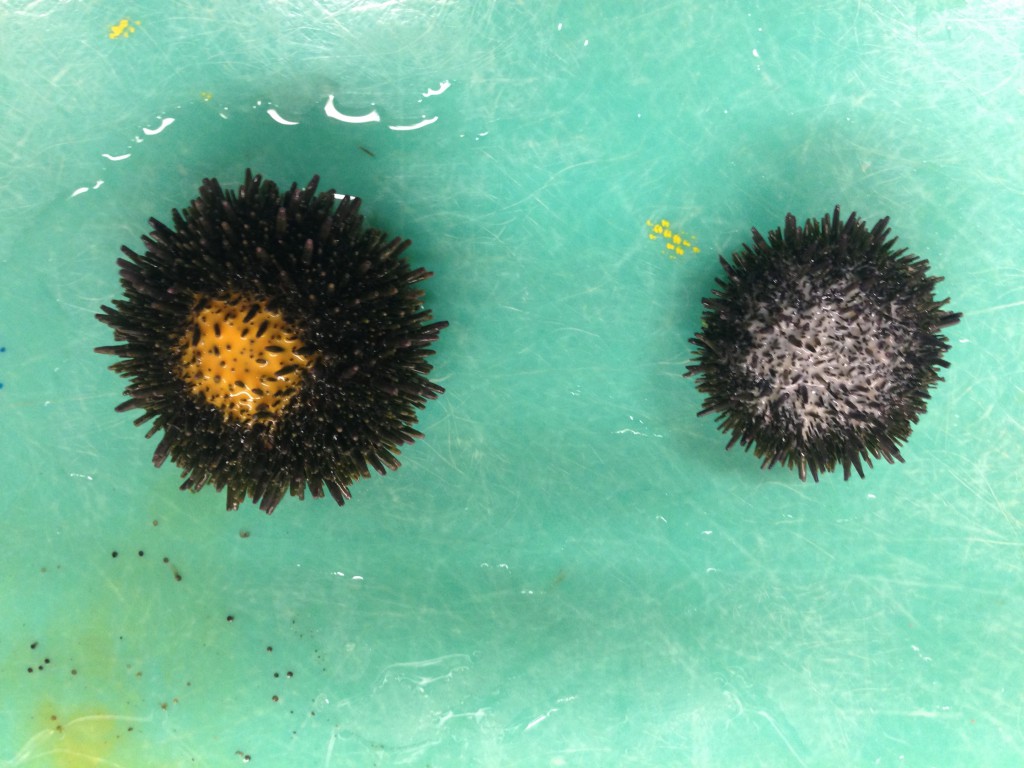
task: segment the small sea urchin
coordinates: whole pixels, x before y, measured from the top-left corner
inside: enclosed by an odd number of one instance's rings
[[[142,409],[137,425],[152,421],[147,437],[164,430],[153,459],[158,467],[169,457],[182,471],[182,489],[196,491],[208,484],[227,489],[227,507],[234,510],[248,496],[269,514],[288,492],[302,499],[307,485],[313,497],[323,497],[325,488],[340,506],[350,495],[348,487],[357,478],[399,467],[398,447],[423,436],[413,428],[418,410],[444,390],[426,378],[432,367],[425,361],[446,322],[432,322],[416,284],[430,276],[423,268],[412,269],[402,254],[410,243],[364,227],[357,198],[336,199],[333,191],[317,193],[318,176],[303,189],[294,184],[286,191],[248,170],[238,192],[225,191],[215,179],[205,179],[198,196],[184,211],[173,210],[171,228],[154,218],[141,255],[124,246],[118,264],[125,297],[103,307],[98,319],[113,329],[116,345],[96,349],[123,358],[110,367],[130,381],[118,411]]]
[[[903,461],[899,449],[926,408],[930,388],[941,379],[936,369],[948,366],[942,355],[950,348],[940,329],[957,323],[962,315],[943,310],[949,299],[937,301],[932,289],[942,278],[927,275],[928,262],[894,247],[886,217],[869,230],[854,213],[843,223],[837,206],[832,214],[799,227],[790,213],[783,228],[770,231],[767,240],[754,228],[752,243],[733,255],[731,263],[720,257],[727,276],[718,280],[712,298],[704,299],[703,328],[691,341],[698,350],[687,375],[698,377],[697,389],[706,395],[700,416],[716,412],[720,430],[732,434],[727,448],[737,443],[763,459],[762,467],[784,464],[797,469],[802,480],[842,465],[847,480],[852,466],[863,478],[862,460],[871,467],[871,457]]]

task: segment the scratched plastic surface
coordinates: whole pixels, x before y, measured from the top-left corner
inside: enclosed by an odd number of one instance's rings
[[[138,4],[127,18],[111,5],[3,0],[0,12],[0,423],[3,555],[0,559],[0,765],[5,766],[525,766],[924,766],[1024,764],[1022,626],[1024,443],[1021,433],[1024,285],[1020,204],[1024,187],[1019,3],[998,1],[627,3],[245,2]],[[123,384],[91,350],[111,339],[92,314],[117,293],[117,251],[191,199],[205,175],[236,184],[250,166],[285,184],[320,174],[325,185],[363,197],[368,222],[415,241],[409,257],[435,271],[426,300],[451,325],[437,346],[436,377],[448,392],[422,414],[426,439],[404,451],[399,472],[355,484],[351,504],[287,500],[268,518],[251,505],[227,514],[220,493],[180,494],[176,471],[151,467],[152,441],[115,409]],[[751,228],[822,214],[838,203],[872,221],[888,214],[901,243],[929,260],[964,321],[952,330],[951,368],[905,450],[906,464],[877,466],[864,481],[805,483],[725,447],[684,372],[701,305],[718,272],[717,255],[740,247]]]

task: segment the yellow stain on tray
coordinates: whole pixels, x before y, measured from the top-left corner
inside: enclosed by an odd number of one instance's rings
[[[670,259],[675,259],[688,253],[696,254],[700,253],[700,249],[696,242],[696,237],[682,229],[674,230],[669,221],[665,219],[655,222],[648,219],[646,225],[649,231],[648,236],[650,240],[663,242]]]
[[[133,22],[126,18],[122,18],[118,23],[109,27],[108,39],[125,38],[134,33],[141,22],[137,20]]]
[[[101,710],[87,711],[72,717],[63,717],[57,714],[57,706],[41,704],[37,710],[34,733],[16,754],[14,765],[27,764],[38,765],[42,768],[79,768],[83,766],[124,765],[123,760],[131,753],[137,753],[141,740],[136,726],[143,726],[150,718],[113,715]],[[134,764],[143,768],[152,764],[146,760]]]

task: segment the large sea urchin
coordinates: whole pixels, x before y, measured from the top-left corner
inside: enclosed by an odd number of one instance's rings
[[[402,254],[410,243],[364,227],[357,197],[337,201],[333,191],[317,193],[318,178],[283,192],[272,182],[248,171],[239,192],[225,191],[215,179],[205,179],[198,196],[183,212],[172,211],[173,229],[152,218],[141,255],[124,246],[118,264],[125,297],[103,307],[98,319],[112,328],[119,344],[96,349],[123,358],[110,367],[131,381],[117,410],[143,409],[136,425],[152,421],[147,437],[164,431],[153,458],[158,467],[169,457],[182,470],[183,490],[197,491],[208,483],[227,490],[227,507],[234,510],[248,496],[270,514],[287,492],[302,499],[307,486],[314,497],[323,497],[325,488],[340,506],[350,495],[348,487],[356,478],[398,467],[398,447],[423,436],[413,428],[418,410],[444,390],[426,378],[432,367],[425,361],[446,322],[432,322],[416,284],[430,276],[423,268],[412,269]]]
[[[949,299],[936,301],[932,289],[942,278],[927,276],[928,262],[894,247],[886,217],[869,230],[854,213],[843,223],[837,206],[832,214],[798,227],[795,217],[787,215],[784,228],[770,231],[767,240],[754,228],[753,243],[732,256],[732,264],[720,257],[727,276],[718,280],[712,298],[704,299],[703,328],[690,342],[697,346],[696,360],[686,375],[698,377],[697,389],[706,395],[701,415],[715,412],[721,430],[732,435],[727,448],[737,443],[763,459],[763,468],[779,464],[796,467],[802,480],[842,465],[847,480],[852,466],[863,478],[862,460],[871,466],[871,457],[903,461],[898,448],[926,408],[930,388],[941,379],[936,369],[948,366],[942,355],[950,348],[940,329],[957,323],[962,315],[943,310]]]

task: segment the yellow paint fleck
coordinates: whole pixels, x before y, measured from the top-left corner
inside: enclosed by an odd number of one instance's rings
[[[648,218],[645,223],[649,231],[647,236],[651,240],[658,240],[659,236],[664,239],[666,252],[668,251],[670,259],[675,259],[688,253],[696,254],[700,252],[700,248],[695,245],[696,237],[682,229],[674,230],[671,223],[666,219],[661,219],[657,224]]]
[[[122,18],[118,23],[109,27],[108,39],[125,38],[134,33],[141,22],[137,20],[133,22],[126,18]]]

